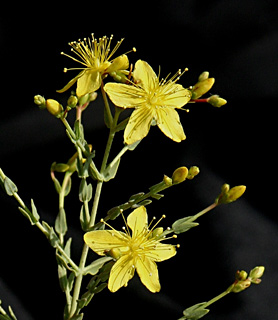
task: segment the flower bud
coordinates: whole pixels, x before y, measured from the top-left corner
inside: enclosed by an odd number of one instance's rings
[[[122,253],[120,249],[116,248],[113,248],[107,252],[107,256],[108,255],[117,260],[122,256]]]
[[[239,281],[234,284],[232,288],[231,292],[238,293],[248,288],[251,284],[251,283],[250,279],[247,279],[243,281]]]
[[[227,202],[231,202],[235,201],[242,196],[246,189],[246,186],[242,185],[240,186],[236,186],[230,189],[227,194]]]
[[[225,204],[230,203],[235,201],[242,196],[246,189],[246,186],[242,185],[238,186],[236,186],[230,189],[229,185],[227,184],[225,184],[222,186],[221,193],[217,198],[215,202],[218,204]]]
[[[190,167],[190,168],[188,172],[187,179],[191,180],[192,179],[199,174],[200,170],[197,166],[194,166]]]
[[[41,109],[45,109],[46,107],[45,102],[45,98],[40,95],[36,95],[35,97],[34,95],[34,103]]]
[[[187,167],[179,167],[181,168],[177,168],[174,172],[172,176],[172,182],[173,184],[177,184],[182,182],[186,179],[188,175],[188,171]]]
[[[128,79],[124,73],[120,71],[113,71],[108,74],[112,77],[113,77],[113,79],[117,82],[121,83],[125,83],[129,80]]]
[[[158,237],[162,234],[164,230],[163,231],[163,227],[158,227],[154,229],[151,234],[150,238],[153,238]]]
[[[78,101],[80,106],[82,106],[86,104],[87,103],[94,101],[97,97],[97,93],[95,92],[90,92],[92,93],[88,93],[80,97]]]
[[[197,99],[202,96],[210,90],[213,85],[215,81],[215,79],[213,78],[208,78],[204,80],[199,82],[193,86],[192,95],[191,100]]]
[[[63,110],[63,108],[61,104],[57,101],[53,99],[47,99],[46,102],[46,107],[49,112],[53,115],[57,117],[59,117],[61,114]]]
[[[209,102],[212,106],[216,107],[220,107],[226,104],[227,102],[228,101],[222,98],[217,95],[214,95],[208,98],[208,104]]]
[[[261,280],[260,278],[263,276],[265,269],[265,267],[263,266],[258,266],[256,267],[250,271],[249,275],[249,279],[250,279],[252,283],[258,284],[262,281]]]
[[[240,281],[242,281],[246,280],[248,275],[246,271],[242,270],[243,271],[237,271],[236,274],[236,279]]]
[[[75,108],[78,102],[78,98],[76,96],[72,95],[71,95],[67,101],[67,104],[70,109]]]
[[[209,72],[205,71],[201,73],[198,79],[198,82],[204,81],[204,80],[208,79],[209,75]]]

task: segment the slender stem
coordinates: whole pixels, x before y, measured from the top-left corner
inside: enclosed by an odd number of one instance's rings
[[[83,276],[82,270],[83,270],[85,266],[89,248],[86,244],[84,244],[80,260],[79,269],[79,273],[76,279],[73,294],[71,308],[69,316],[70,319],[75,313],[77,308],[77,303],[80,293]],[[113,122],[113,125],[110,131],[105,151],[101,167],[100,174],[102,174],[106,167],[113,140],[115,135],[114,129],[113,129],[116,125],[118,119],[118,115],[115,115]],[[89,226],[93,226],[95,224],[96,216],[100,198],[103,182],[101,179],[97,183],[92,210],[90,219]]]
[[[229,287],[227,290],[215,297],[207,302],[204,306],[204,308],[205,308],[219,300],[231,292],[229,289]]]
[[[68,122],[64,117],[62,117],[60,118],[62,122],[65,126],[72,138],[75,139],[76,137],[75,133],[74,132]]]
[[[212,204],[203,210],[198,213],[192,217],[192,219],[193,221],[200,217],[206,213],[213,209],[219,204],[216,203],[214,203]]]
[[[76,278],[73,294],[72,298],[71,311],[70,309],[69,319],[74,315],[77,308],[77,303],[79,296],[82,282],[83,278],[83,272],[82,272],[85,266],[89,248],[86,244],[84,244],[80,260],[79,267],[79,273],[77,277]]]

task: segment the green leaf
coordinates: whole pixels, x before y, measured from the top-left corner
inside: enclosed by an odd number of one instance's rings
[[[130,203],[134,202],[141,198],[143,196],[144,196],[145,193],[144,192],[140,192],[140,193],[135,194],[130,197],[128,201]]]
[[[157,200],[161,199],[161,198],[165,196],[162,194],[155,193],[157,194],[152,194],[151,197]]]
[[[37,223],[40,219],[40,217],[38,213],[35,205],[33,199],[31,199],[31,206],[32,212],[31,221],[32,225]]]
[[[64,196],[66,196],[70,193],[72,182],[71,177],[69,176],[66,184],[64,192]]]
[[[11,179],[6,176],[4,180],[4,188],[6,192],[9,196],[13,196],[14,194],[18,192],[17,186],[15,184]]]
[[[79,216],[81,225],[83,231],[87,231],[89,224],[90,218],[86,212],[84,205],[81,206],[80,214],[80,218]]]
[[[124,130],[128,122],[129,118],[129,117],[125,119],[118,124],[114,130],[116,132],[120,132],[118,131]]]
[[[90,201],[92,197],[92,195],[93,189],[91,184],[88,185],[85,179],[83,178],[81,181],[79,191],[79,198],[81,202]]]
[[[60,208],[60,209],[55,221],[55,230],[58,234],[65,235],[68,229],[67,227],[66,214],[64,208]]]
[[[184,317],[180,318],[181,319],[193,320],[197,320],[201,318],[207,314],[210,310],[209,309],[205,309],[207,302],[202,302],[204,303],[199,303],[186,309],[183,311]]]
[[[51,227],[49,233],[49,240],[51,245],[55,248],[60,244],[60,242],[58,237],[53,228],[54,227]]]
[[[179,234],[185,232],[194,227],[199,225],[198,223],[192,222],[189,220],[193,217],[191,216],[189,216],[178,220],[173,223],[172,228],[174,232],[174,233]]]
[[[100,269],[105,263],[113,259],[111,258],[113,257],[103,257],[94,261],[88,266],[84,269],[84,275],[90,274],[93,275],[97,274]]]
[[[120,157],[111,167],[111,164],[109,164],[105,170],[103,175],[104,179],[105,183],[106,182],[114,178],[115,177],[119,166],[120,161]]]
[[[60,265],[58,265],[58,275],[60,286],[62,291],[65,292],[67,288],[68,284],[67,275],[67,270],[64,266]]]
[[[147,199],[145,200],[144,200],[136,204],[132,205],[131,209],[132,208],[137,208],[141,206],[146,206],[151,203],[152,203],[152,200],[148,199]]]
[[[113,220],[117,218],[121,213],[122,212],[120,207],[118,206],[116,207],[115,207],[111,209],[107,212],[107,214],[109,217],[109,219]]]

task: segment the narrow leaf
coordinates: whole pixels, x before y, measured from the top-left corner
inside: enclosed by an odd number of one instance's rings
[[[112,260],[112,258],[110,257],[104,257],[97,259],[84,269],[84,275],[89,274],[93,275],[97,274],[101,267],[108,261]]]
[[[9,196],[13,196],[18,190],[16,185],[15,184],[10,178],[6,177],[5,176],[4,183],[4,187],[6,192]]]
[[[60,208],[59,212],[55,221],[55,230],[58,234],[65,235],[68,229],[67,227],[66,214],[64,208]]]
[[[103,177],[104,175],[104,181],[106,181],[106,182],[114,178],[115,177],[119,166],[120,161],[120,157],[112,166],[110,165],[108,165],[104,172]]]

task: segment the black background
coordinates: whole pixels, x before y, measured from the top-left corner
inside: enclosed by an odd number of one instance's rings
[[[261,284],[237,295],[232,294],[211,307],[207,319],[223,319],[268,320],[277,318],[277,289],[278,281],[276,185],[276,131],[278,42],[277,11],[274,1],[245,0],[225,1],[175,1],[112,3],[83,2],[68,4],[41,3],[37,6],[25,4],[7,4],[0,12],[1,79],[0,158],[3,171],[17,183],[21,196],[27,204],[32,197],[43,219],[52,224],[57,213],[57,197],[48,173],[52,162],[66,162],[74,152],[61,123],[45,111],[41,111],[33,105],[33,96],[39,94],[64,101],[68,95],[55,93],[76,73],[63,74],[63,68],[72,66],[73,62],[59,55],[61,51],[69,52],[68,42],[89,36],[93,32],[98,37],[114,34],[114,39],[126,38],[118,52],[123,53],[136,46],[138,52],[129,54],[132,64],[138,59],[147,60],[156,72],[161,65],[162,76],[188,66],[189,70],[181,79],[183,86],[193,85],[201,72],[207,69],[216,81],[211,93],[222,95],[229,103],[219,110],[209,105],[189,105],[190,113],[179,112],[188,139],[178,145],[168,139],[156,128],[152,128],[148,137],[122,160],[117,179],[105,186],[100,205],[103,212],[115,205],[125,202],[131,194],[139,192],[160,181],[164,174],[171,175],[175,167],[198,165],[202,171],[197,178],[165,192],[165,198],[155,202],[147,208],[150,215],[166,214],[165,227],[180,217],[196,213],[212,203],[222,184],[226,182],[232,185],[246,184],[247,188],[244,198],[233,204],[220,207],[200,220],[200,226],[179,237],[180,248],[177,257],[158,265],[162,289],[160,294],[150,294],[136,277],[124,288],[113,294],[103,291],[85,311],[86,320],[94,316],[103,318],[120,317],[125,320],[133,317],[179,319],[183,309],[193,304],[208,300],[226,289],[232,283],[236,269],[248,270],[257,265],[266,265],[266,271]],[[4,307],[11,304],[19,319],[61,319],[65,297],[59,290],[54,252],[42,235],[20,215],[13,200],[1,193],[1,229],[0,292]],[[84,116],[87,139],[95,148],[100,160],[108,132],[103,128],[101,98]],[[70,227],[69,235],[77,237],[73,245],[73,257],[78,261],[82,235],[79,231],[79,207],[77,198],[71,202],[66,198],[66,206]],[[122,139],[120,135],[116,141],[114,153],[122,146]],[[75,184],[73,193],[79,189]]]

